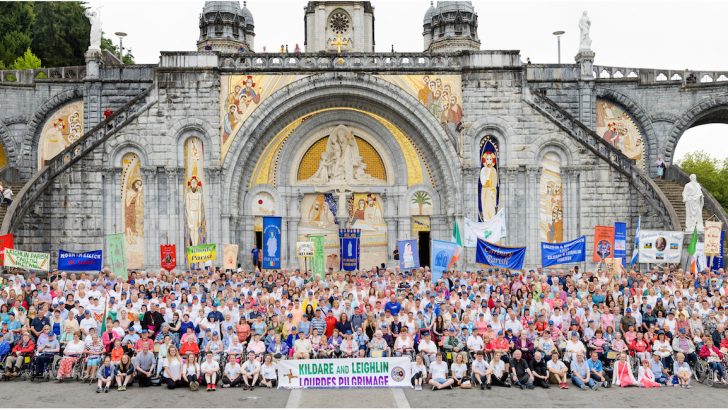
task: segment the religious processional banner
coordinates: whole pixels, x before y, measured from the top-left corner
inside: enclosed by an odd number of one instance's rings
[[[435,282],[441,278],[444,271],[451,270],[456,260],[456,255],[460,248],[460,246],[456,243],[436,240],[432,240],[431,247],[431,262],[432,282]]]
[[[223,270],[233,270],[237,268],[237,261],[239,246],[236,244],[223,244]]]
[[[209,261],[213,261],[217,259],[217,244],[201,244],[203,245],[190,246],[186,247],[188,263],[190,265],[197,263],[205,262]]]
[[[164,244],[160,246],[160,266],[165,270],[170,271],[174,269],[177,265],[176,260],[176,244]]]
[[[620,259],[622,262],[622,266],[626,266],[626,252],[627,232],[627,228],[626,223],[622,222],[614,222],[614,257]]]
[[[500,209],[492,219],[482,222],[476,222],[464,217],[464,232],[463,245],[466,247],[476,247],[478,237],[490,242],[496,242],[507,236],[505,209]]]
[[[106,263],[112,272],[117,277],[124,279],[128,277],[126,266],[125,238],[124,233],[119,233],[117,234],[109,234],[106,238],[106,255],[107,259]]]
[[[586,236],[582,236],[571,241],[560,243],[555,243],[541,242],[541,248],[542,266],[545,267],[562,264],[581,262],[586,260]]]
[[[721,235],[719,249],[719,255],[713,256],[711,262],[711,270],[717,270],[725,267],[724,260],[725,235],[725,232],[721,230]]]
[[[614,238],[615,230],[614,226],[595,226],[594,231],[594,235],[593,262],[602,262],[604,259],[613,257],[614,253]]]
[[[319,276],[323,280],[325,277],[325,237],[321,235],[317,236],[310,236],[309,238],[314,246],[314,252],[311,266],[313,274]]]
[[[87,252],[77,253],[70,252],[63,250],[58,250],[58,270],[65,271],[100,271],[102,268],[102,250],[91,251]]]
[[[264,243],[262,267],[264,269],[281,269],[281,234],[282,218],[274,216],[263,216],[263,241]]]
[[[706,256],[715,256],[720,254],[720,247],[722,228],[722,222],[717,221],[706,221],[704,224],[704,230],[705,240],[704,251]]]
[[[418,244],[416,238],[411,240],[400,240],[397,244],[400,257],[399,263],[402,270],[407,270],[420,267],[419,253]]]
[[[360,252],[360,237],[361,229],[339,229],[340,247],[340,270],[347,271],[352,271],[359,270]]]
[[[679,231],[655,231],[641,230],[639,236],[639,263],[680,263],[683,244],[684,233]]]
[[[14,238],[12,233],[0,236],[0,265],[4,264],[4,253],[5,249],[10,248],[14,248]]]
[[[50,266],[50,254],[48,253],[29,252],[8,248],[5,251],[4,267],[13,267],[34,270],[48,271]]]
[[[482,239],[478,238],[477,243],[476,258],[476,262],[490,266],[516,270],[522,269],[526,252],[526,247],[505,247],[490,243]]]
[[[411,371],[411,364],[408,357],[390,357],[386,358],[364,358],[301,360],[283,360],[278,363],[278,372],[279,376],[278,387],[290,389],[323,388],[374,388],[397,387],[410,387]]]

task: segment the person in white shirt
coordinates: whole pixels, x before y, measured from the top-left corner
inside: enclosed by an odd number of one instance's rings
[[[191,391],[197,391],[199,388],[199,384],[200,380],[201,370],[200,366],[195,359],[195,355],[191,353],[187,355],[187,360],[184,366],[184,370],[182,374],[183,379],[189,386]]]
[[[268,354],[264,356],[264,363],[260,366],[261,384],[269,388],[277,387],[277,373],[275,365],[272,362],[272,356]]]
[[[235,354],[230,354],[228,362],[225,366],[222,379],[222,388],[237,387],[242,381],[242,369],[240,365],[237,361],[237,358]]]
[[[432,341],[429,332],[423,332],[423,337],[418,346],[419,351],[423,359],[426,366],[429,366],[430,363],[435,360],[435,356],[437,352],[437,347],[434,341]]]
[[[298,339],[294,341],[293,346],[294,350],[293,359],[309,359],[313,348],[310,339],[308,339],[303,331],[301,331],[297,334],[299,335]]]
[[[207,352],[205,360],[201,365],[201,370],[204,376],[207,386],[207,391],[215,391],[217,382],[217,373],[220,367],[218,362],[214,358],[213,352]]]
[[[412,362],[412,375],[411,382],[414,389],[418,391],[422,391],[422,385],[423,381],[427,378],[427,366],[424,365],[423,359],[421,355],[417,355],[413,364]]]
[[[500,352],[494,352],[492,360],[489,367],[492,373],[488,375],[486,372],[487,385],[493,384],[510,388],[511,385],[508,372],[506,370],[506,363],[501,359],[502,353]]]
[[[484,350],[484,343],[482,337],[475,332],[468,337],[466,342],[467,348],[469,352],[474,353]]]
[[[568,389],[567,378],[567,372],[568,368],[559,358],[559,353],[553,352],[551,356],[553,358],[547,364],[547,368],[550,374],[556,381],[561,389]]]
[[[493,373],[489,363],[483,359],[483,352],[479,350],[476,353],[476,359],[472,362],[471,367],[471,374],[472,384],[479,386],[482,391],[485,387],[490,390],[491,386],[489,380],[490,376]]]
[[[466,378],[467,372],[467,366],[465,362],[463,353],[457,353],[454,360],[453,364],[451,366],[451,377],[454,382],[454,386],[458,386],[462,389],[470,389],[472,386],[470,380]]]
[[[436,355],[436,360],[429,365],[429,371],[431,375],[429,383],[432,387],[433,391],[442,389],[449,388],[453,385],[454,381],[453,379],[448,377],[448,366],[446,362],[442,361],[442,353],[438,352]]]
[[[260,371],[261,365],[256,359],[254,352],[248,352],[248,360],[245,361],[242,366],[242,375],[244,384],[243,389],[246,390],[253,390],[260,377]]]

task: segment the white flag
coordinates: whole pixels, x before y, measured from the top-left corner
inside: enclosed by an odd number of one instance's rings
[[[505,212],[505,210],[501,208],[491,220],[483,222],[476,222],[464,217],[464,247],[475,247],[477,244],[477,238],[481,238],[492,243],[496,243],[507,235]]]

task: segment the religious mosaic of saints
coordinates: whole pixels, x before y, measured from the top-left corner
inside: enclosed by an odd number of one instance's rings
[[[642,167],[644,167],[644,139],[639,129],[631,115],[626,112],[620,107],[610,102],[603,100],[597,100],[597,104],[596,133],[613,146],[618,149],[628,157],[634,160]]]
[[[142,268],[144,264],[144,186],[141,174],[141,162],[138,156],[134,153],[127,153],[122,158],[122,212],[123,230],[125,234],[127,263],[127,268],[134,269]]]
[[[362,231],[380,231],[385,226],[382,209],[381,198],[379,195],[368,193],[370,194],[354,194],[349,201],[349,207],[350,223],[353,229],[362,229]]]
[[[539,217],[540,237],[542,241],[552,243],[563,242],[563,205],[562,180],[560,171],[561,163],[560,158],[554,153],[550,152],[545,154],[541,164],[543,168],[540,185],[540,198]]]
[[[335,217],[337,204],[334,195],[330,193],[324,193],[326,194],[307,195],[302,202],[302,207],[303,213],[301,222],[303,226],[325,229],[335,229],[336,221]]]
[[[500,187],[498,173],[498,142],[494,137],[487,135],[481,140],[480,147],[480,159],[481,165],[478,186],[478,199],[479,221],[488,221],[495,217],[498,209],[499,201],[499,193]]]
[[[40,169],[50,160],[83,135],[83,101],[79,101],[70,103],[62,107],[52,114],[43,126],[39,143],[38,163]]]
[[[233,133],[245,113],[249,110],[253,110],[260,102],[260,91],[256,89],[256,84],[252,76],[246,76],[242,84],[236,84],[228,95],[225,104],[227,111],[223,123],[223,143],[226,143],[228,139]]]
[[[462,130],[462,126],[463,112],[461,103],[458,99],[459,92],[456,93],[452,84],[444,81],[438,77],[424,75],[418,93],[418,99],[428,110],[431,113],[444,125],[451,124],[455,126],[458,132]]]
[[[193,137],[186,140],[184,146],[185,176],[185,180],[183,188],[184,192],[185,216],[185,242],[187,246],[193,246],[205,243],[207,238],[205,211],[204,188],[204,147],[202,142],[199,138]]]

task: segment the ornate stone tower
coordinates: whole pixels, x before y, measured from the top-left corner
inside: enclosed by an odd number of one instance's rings
[[[305,8],[305,52],[317,52],[322,51],[335,52],[339,50],[353,52],[374,52],[374,9],[369,1],[310,1]]]
[[[209,50],[227,52],[254,51],[254,22],[252,14],[247,8],[245,1],[242,10],[238,1],[206,1],[199,21],[200,35],[197,45],[198,51]]]
[[[423,28],[424,50],[428,52],[451,52],[463,50],[480,50],[480,41],[477,34],[478,22],[478,17],[470,1],[438,1],[435,7],[432,2],[424,17]]]

